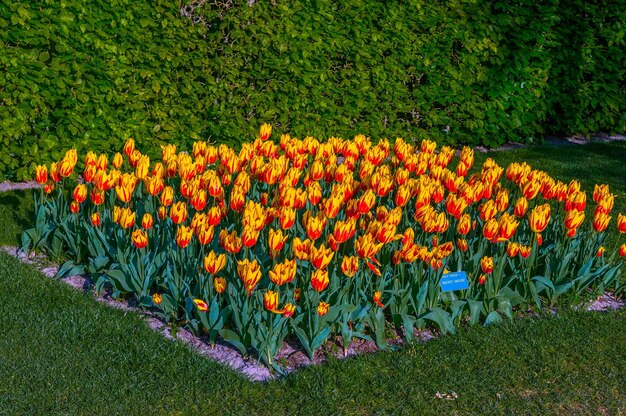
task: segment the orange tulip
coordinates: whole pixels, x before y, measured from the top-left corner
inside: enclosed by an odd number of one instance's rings
[[[617,226],[619,233],[623,233],[622,234],[626,233],[626,216],[621,214],[618,214]]]
[[[596,232],[604,232],[608,226],[608,225],[610,221],[611,217],[606,214],[602,213],[597,213],[599,214],[594,215],[593,223],[593,227]]]
[[[323,244],[318,248],[312,245],[310,255],[310,260],[314,267],[318,269],[325,269],[332,259],[335,253],[329,248],[328,248]]]
[[[147,246],[148,242],[148,237],[146,233],[142,230],[140,229],[135,229],[131,235],[131,239],[136,248],[141,249]]]
[[[171,206],[170,211],[170,217],[174,224],[180,224],[186,221],[188,215],[186,203],[182,201],[175,203]]]
[[[222,277],[215,277],[213,281],[214,288],[216,292],[216,293],[220,294],[224,292],[226,289],[227,284],[226,280]]]
[[[256,259],[250,262],[247,258],[242,261],[238,261],[237,270],[239,276],[244,285],[245,290],[251,295],[254,289],[260,280],[261,276],[261,271],[260,266]]]
[[[549,204],[545,204],[540,206],[536,206],[531,212],[529,216],[529,224],[532,231],[536,233],[542,233],[546,228],[550,219],[550,215],[551,213]]]
[[[283,308],[283,315],[286,317],[290,317],[294,315],[296,308],[296,306],[290,303],[287,303]]]
[[[330,306],[330,304],[322,301],[318,304],[317,312],[319,316],[323,316],[327,314],[329,310]]]
[[[484,224],[483,229],[483,236],[488,240],[493,240],[498,234],[499,229],[499,225],[498,220],[494,219],[496,218],[491,218]]]
[[[276,230],[270,228],[268,241],[269,249],[273,251],[281,251],[288,238],[288,236],[283,234],[282,229]]]
[[[122,228],[127,229],[132,227],[135,223],[136,213],[134,212],[129,208],[122,208],[121,210],[120,208],[119,220],[119,224]]]
[[[273,291],[271,290],[267,290],[269,291],[265,292],[263,297],[264,303],[264,308],[274,313],[278,313],[279,296],[278,292]]]
[[[296,275],[296,270],[297,268],[295,260],[288,260],[288,259],[283,262],[275,264],[272,270],[269,271],[269,277],[270,281],[280,286],[286,283],[292,282]]]
[[[36,167],[35,174],[35,178],[37,182],[37,183],[42,184],[42,185],[46,183],[48,179],[48,170],[46,165],[39,165]]]
[[[568,211],[565,217],[564,223],[565,227],[569,230],[576,230],[583,222],[585,217],[585,213],[574,209],[569,211]]]
[[[152,228],[154,222],[153,219],[152,215],[148,213],[145,213],[142,218],[142,228],[145,228],[143,229],[148,230]]]
[[[209,308],[208,304],[204,301],[200,299],[194,299],[193,301],[196,305],[199,311],[205,312],[209,310]]]
[[[167,187],[164,187],[160,197],[160,201],[162,205],[166,207],[170,206],[173,202],[173,190],[174,189],[169,186],[165,186]]]
[[[203,264],[205,271],[210,274],[215,275],[225,267],[226,261],[226,256],[224,253],[217,255],[214,251],[210,251],[208,255],[204,257]]]
[[[270,136],[272,131],[272,127],[270,124],[264,123],[261,127],[260,129],[259,138],[263,141],[267,140]]]
[[[370,188],[358,199],[358,209],[360,213],[364,214],[370,211],[374,205],[376,201],[376,197],[374,193]]]
[[[508,246],[507,247],[507,255],[510,257],[516,257],[520,252],[520,247],[518,243],[513,242],[509,242]]]
[[[308,238],[314,241],[320,237],[326,225],[326,219],[323,213],[319,212],[316,216],[311,215],[306,223],[306,230]]]
[[[176,242],[179,247],[183,249],[187,247],[191,241],[193,234],[191,227],[180,225],[177,229],[176,238]]]
[[[348,277],[353,277],[359,269],[359,258],[356,256],[347,256],[342,259],[341,269],[344,274]]]
[[[520,197],[517,201],[514,207],[514,213],[516,217],[521,218],[525,215],[528,209],[528,201],[525,197]]]
[[[317,269],[312,273],[311,278],[311,286],[315,291],[320,292],[324,290],[329,284],[329,280],[328,271],[324,269]]]
[[[378,306],[382,308],[384,308],[384,304],[381,302],[382,296],[382,292],[379,290],[375,292],[373,296],[373,302]]]
[[[72,173],[77,161],[77,153],[75,149],[69,149],[66,153],[63,159],[61,160],[59,168],[59,173],[61,177],[69,177]]]
[[[494,268],[493,257],[488,257],[484,256],[480,261],[481,268],[483,272],[484,273],[488,274],[492,272]]]
[[[471,229],[472,225],[472,223],[471,218],[469,214],[463,214],[459,219],[457,226],[457,232],[462,235],[467,235]]]

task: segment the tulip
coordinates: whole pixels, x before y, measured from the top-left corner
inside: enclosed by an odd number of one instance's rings
[[[311,286],[315,291],[320,292],[324,290],[329,284],[329,280],[328,271],[324,269],[317,269],[312,273],[311,278]]]
[[[112,164],[115,169],[118,169],[122,166],[123,162],[123,156],[118,152],[114,155],[113,159]]]
[[[269,236],[268,241],[269,249],[273,251],[281,251],[288,238],[288,236],[283,234],[281,229],[275,231],[274,229],[269,229]]]
[[[507,247],[507,255],[510,257],[516,257],[520,252],[520,247],[518,243],[513,242],[509,242],[508,246]]]
[[[236,229],[229,234],[224,228],[220,233],[219,237],[220,245],[227,251],[234,254],[238,253],[242,247],[242,243],[241,239],[237,235]]]
[[[77,154],[75,149],[71,149],[66,152],[64,157],[61,161],[59,167],[59,173],[61,177],[69,177],[72,173],[77,161]]]
[[[180,224],[186,221],[188,215],[186,203],[182,201],[175,203],[171,206],[170,211],[170,217],[174,224]]]
[[[283,315],[288,318],[289,317],[293,316],[294,312],[295,314],[296,306],[290,303],[287,303],[283,308]]]
[[[119,210],[119,224],[122,228],[127,229],[132,227],[135,223],[136,213],[134,212],[129,208],[123,208]]]
[[[48,179],[48,170],[46,165],[39,165],[36,167],[35,174],[35,178],[37,182],[38,183],[42,185],[46,183]]]
[[[382,296],[382,292],[379,290],[375,292],[373,296],[373,302],[378,306],[382,308],[384,308],[384,304],[381,301]]]
[[[222,277],[215,277],[213,281],[214,288],[216,292],[216,293],[221,294],[226,290],[227,283],[225,279]]]
[[[596,232],[604,232],[608,226],[608,225],[610,221],[611,217],[606,214],[602,213],[597,213],[599,214],[594,215],[593,224],[592,222],[593,227]]]
[[[179,247],[184,249],[188,246],[191,241],[192,235],[193,237],[193,232],[190,227],[181,225],[177,229],[176,238],[176,242]]]
[[[208,255],[204,257],[203,264],[205,271],[210,274],[215,275],[225,267],[226,261],[226,256],[224,253],[217,255],[214,251],[210,251]]]
[[[157,214],[159,219],[161,220],[165,220],[168,216],[167,208],[164,206],[160,206],[158,209]]]
[[[193,301],[196,305],[198,310],[204,312],[208,311],[209,309],[209,308],[208,304],[204,301],[200,299],[194,299]]]
[[[488,274],[492,272],[494,268],[493,257],[488,257],[484,256],[480,261],[481,268],[483,272],[484,273]]]
[[[622,244],[619,248],[619,254],[621,257],[625,257],[626,255],[626,244]]]
[[[453,194],[449,194],[446,199],[446,209],[449,214],[458,219],[460,218],[464,211],[467,207],[467,202],[461,197],[457,196]]]
[[[310,260],[314,267],[318,269],[325,269],[332,259],[335,253],[329,248],[328,248],[323,244],[318,248],[312,245],[310,255]]]
[[[468,244],[467,240],[463,239],[457,239],[457,248],[462,252],[466,252],[468,249]]]
[[[296,275],[296,260],[287,260],[283,261],[285,262],[275,264],[272,270],[269,271],[269,277],[270,281],[279,286],[293,281]]]
[[[158,293],[154,293],[152,296],[152,300],[155,305],[159,305],[162,303],[162,299],[163,299],[162,295]]]
[[[55,182],[59,182],[61,179],[61,177],[58,172],[59,168],[59,164],[56,162],[52,162],[51,166],[49,171],[50,179]]]
[[[546,228],[550,219],[550,208],[549,204],[543,204],[545,205],[536,206],[531,212],[529,216],[529,224],[532,231],[536,233],[542,233]]]
[[[469,214],[463,214],[459,219],[457,226],[457,232],[462,235],[467,235],[471,229],[472,225],[472,223],[471,218]]]
[[[514,217],[507,213],[503,213],[498,222],[498,235],[495,241],[502,242],[508,240],[513,236],[519,226],[519,222],[514,220]]]
[[[330,304],[322,301],[318,304],[317,312],[320,317],[325,315],[328,313],[330,306]]]
[[[277,310],[279,302],[279,293],[271,290],[267,290],[269,291],[265,292],[263,297],[264,303],[264,308],[274,313],[278,313]]]
[[[314,241],[320,237],[326,225],[326,219],[321,211],[318,215],[314,216],[311,215],[306,223],[306,230],[308,238]]]
[[[173,204],[173,190],[174,189],[169,186],[165,186],[167,187],[164,187],[162,192],[160,196],[160,201],[163,206],[167,207]]]
[[[294,255],[297,259],[305,261],[309,259],[311,251],[312,244],[311,240],[307,239],[303,241],[299,238],[295,236],[292,247]]]
[[[487,221],[491,219],[496,215],[498,211],[497,209],[496,202],[493,200],[489,200],[484,203],[480,205],[479,209],[480,213],[480,217],[483,221]]]
[[[249,296],[253,293],[252,292],[260,280],[261,276],[261,271],[260,266],[256,259],[250,262],[247,258],[242,261],[238,261],[237,270],[239,276],[244,285],[245,290],[248,292]]]
[[[75,214],[79,214],[78,213],[80,210],[80,205],[78,202],[74,201],[72,201],[70,205],[70,211]]]
[[[263,141],[267,140],[270,136],[272,131],[272,127],[270,124],[264,123],[261,127],[260,129],[259,138]]]
[[[584,221],[585,215],[584,211],[579,211],[574,209],[567,212],[565,216],[564,223],[566,229],[575,231],[582,223]]]
[[[209,210],[207,214],[207,220],[209,224],[213,226],[217,225],[221,222],[222,214],[220,208],[216,206],[212,206]]]
[[[618,214],[617,226],[619,233],[623,233],[622,234],[626,233],[626,216],[621,214]]]
[[[152,228],[153,224],[153,218],[151,214],[147,213],[145,213],[142,218],[142,227],[143,229],[148,230]]]
[[[517,201],[514,208],[514,213],[516,217],[521,218],[525,216],[527,209],[528,211],[528,201],[526,198],[522,197],[517,200]]]
[[[484,285],[486,281],[487,277],[485,274],[481,274],[479,277],[478,282],[479,285]]]
[[[528,181],[522,188],[522,193],[524,198],[528,200],[534,199],[537,195],[541,189],[541,183],[537,181],[533,180],[532,181]]]
[[[209,225],[208,223],[204,223],[199,225],[195,231],[197,237],[200,244],[204,246],[208,244],[213,240],[214,234],[214,227]]]
[[[353,277],[359,269],[359,258],[356,256],[347,256],[342,259],[341,269],[344,274],[348,277]]]
[[[364,214],[370,211],[374,205],[376,201],[376,197],[374,193],[370,188],[358,199],[358,209],[360,213]]]
[[[602,257],[605,251],[606,250],[604,246],[600,246],[597,251],[596,254],[597,257]]]
[[[148,242],[148,237],[146,233],[142,230],[140,229],[135,229],[131,235],[131,239],[136,248],[141,249],[147,246]]]
[[[521,246],[520,244],[519,251],[519,252],[522,258],[524,258],[524,259],[529,257],[531,252],[531,247],[529,246]]]
[[[91,221],[93,225],[93,226],[98,227],[101,225],[101,218],[100,214],[96,212],[91,215]]]
[[[498,220],[494,219],[496,218],[491,218],[484,224],[483,229],[483,234],[486,240],[493,240],[498,235],[499,229],[499,225]]]
[[[374,237],[370,234],[366,234],[358,237],[355,241],[354,245],[358,255],[362,258],[373,258],[380,250],[384,245],[381,243],[375,244]]]
[[[123,150],[125,155],[130,156],[130,155],[135,149],[135,143],[134,139],[130,138],[128,138],[124,146]]]
[[[146,189],[150,195],[155,196],[159,195],[164,189],[165,185],[163,179],[157,176],[153,176],[144,180],[144,184],[145,182]]]

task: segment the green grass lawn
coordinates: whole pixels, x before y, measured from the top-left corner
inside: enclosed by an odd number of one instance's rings
[[[522,319],[489,328],[476,327],[423,344],[410,345],[398,352],[377,353],[304,369],[281,380],[254,384],[236,373],[197,354],[179,342],[172,342],[151,331],[137,314],[112,309],[59,282],[54,281],[5,254],[0,254],[0,415],[43,414],[128,414],[203,414],[211,412],[254,415],[313,414],[587,414],[626,414],[626,310],[603,313],[565,311],[538,319]],[[579,178],[588,191],[596,183],[608,183],[616,196],[616,212],[626,211],[626,184],[623,168],[626,164],[626,142],[562,148],[540,148],[476,155],[480,162],[489,155],[505,166],[511,160],[525,161],[561,179]],[[0,193],[0,244],[17,244],[17,237],[32,215],[31,191]],[[456,400],[437,399],[436,393],[458,393]]]

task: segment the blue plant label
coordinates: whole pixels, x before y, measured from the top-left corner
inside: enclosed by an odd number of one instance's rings
[[[442,292],[446,292],[467,289],[469,286],[466,272],[461,271],[457,272],[448,273],[443,275],[440,281]]]

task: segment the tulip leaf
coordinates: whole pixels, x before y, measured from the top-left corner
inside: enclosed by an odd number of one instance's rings
[[[502,318],[500,314],[496,311],[491,311],[487,316],[485,322],[485,326],[488,326],[494,324],[500,323],[502,322]]]
[[[482,301],[468,299],[467,301],[469,306],[470,314],[470,325],[474,325],[479,322],[482,309],[483,305]]]
[[[240,336],[233,331],[229,329],[222,329],[219,333],[224,339],[227,342],[237,349],[244,357],[247,353],[247,349],[241,341]]]

